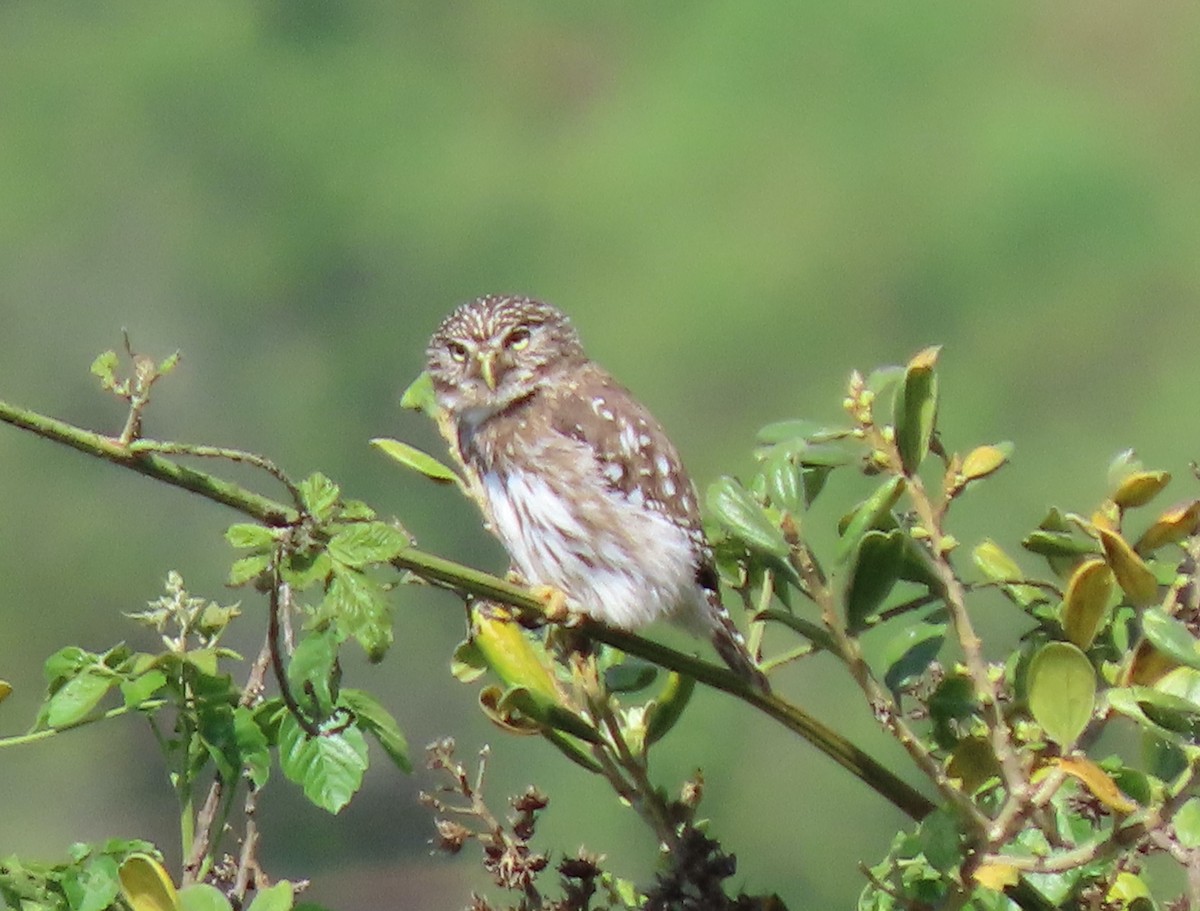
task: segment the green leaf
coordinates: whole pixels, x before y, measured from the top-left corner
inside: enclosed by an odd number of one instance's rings
[[[944,642],[947,624],[933,619],[943,615],[939,608],[920,621],[908,624],[890,639],[882,654],[885,667],[885,683],[894,693],[909,685],[922,675],[936,657]]]
[[[370,694],[362,690],[350,688],[341,692],[340,704],[353,712],[358,726],[374,736],[395,765],[407,774],[411,772],[407,741],[393,716]]]
[[[645,661],[634,658],[627,658],[622,661],[605,669],[604,674],[605,686],[610,692],[621,693],[630,693],[637,692],[647,687],[656,679],[658,672],[657,666]]]
[[[340,627],[357,640],[372,662],[380,661],[392,643],[392,632],[388,607],[378,584],[357,570],[337,568],[336,563],[333,575],[320,609],[320,616],[334,618]]]
[[[328,521],[332,516],[340,494],[340,490],[338,486],[322,473],[316,472],[300,482],[299,488],[306,510],[319,521]]]
[[[329,542],[328,551],[332,559],[346,566],[360,568],[367,564],[388,562],[408,547],[412,542],[405,533],[387,523],[375,521],[349,524],[338,531]]]
[[[1106,563],[1098,558],[1090,558],[1079,565],[1071,576],[1063,603],[1063,627],[1068,639],[1080,648],[1085,650],[1090,647],[1106,615],[1114,588],[1113,575]]]
[[[424,475],[435,482],[461,484],[461,479],[455,471],[432,456],[417,448],[397,440],[388,438],[373,438],[370,443],[397,462]]]
[[[1031,713],[1048,735],[1065,749],[1069,749],[1091,720],[1095,706],[1096,682],[1094,669],[1082,651],[1074,645],[1063,642],[1048,642],[1036,653],[1030,663],[1027,679],[1028,702]]]
[[[1196,638],[1183,623],[1157,609],[1147,609],[1142,616],[1143,631],[1146,637],[1156,649],[1175,661],[1190,668],[1200,670],[1200,652]]]
[[[421,372],[403,392],[400,403],[402,408],[420,411],[432,418],[436,418],[440,410],[437,403],[431,377],[427,372]]]
[[[695,687],[696,679],[671,671],[664,686],[651,702],[646,705],[646,723],[645,742],[647,747],[659,740],[674,727],[689,702]]]
[[[85,672],[67,681],[50,699],[46,708],[46,723],[53,728],[59,728],[71,725],[81,720],[90,714],[111,689],[118,685],[118,679],[111,675]]]
[[[774,444],[792,441],[807,442],[815,438],[835,438],[846,434],[847,430],[831,429],[813,420],[785,420],[771,423],[761,428],[756,435],[758,441],[765,444]]]
[[[1172,822],[1176,835],[1184,848],[1193,849],[1200,847],[1200,798],[1193,797],[1185,802],[1183,806],[1172,816]]]
[[[896,443],[906,474],[913,475],[927,454],[935,428],[938,404],[938,385],[935,367],[940,347],[934,346],[920,352],[911,359],[906,368],[903,382],[897,391],[894,410]]]
[[[227,897],[216,887],[207,883],[195,883],[180,889],[179,894],[179,908],[183,911],[231,911],[231,905]]]
[[[310,739],[290,712],[279,722],[278,749],[280,766],[287,778],[300,785],[309,801],[330,813],[338,813],[361,787],[363,776],[368,765],[367,745],[362,733],[356,726],[349,726],[335,733],[326,733]]]
[[[257,548],[268,548],[273,546],[277,539],[275,530],[259,524],[251,523],[240,523],[229,526],[225,534],[225,538],[230,545],[238,549]]]
[[[119,358],[115,351],[109,350],[97,356],[90,366],[90,372],[100,379],[102,387],[107,390],[112,389],[116,386],[115,372],[119,365]]]
[[[101,855],[93,857],[84,864],[82,868],[68,868],[62,880],[63,890],[69,900],[71,911],[106,911],[114,902],[120,891],[120,882],[117,862],[112,856]]]
[[[233,718],[234,736],[242,767],[256,788],[262,788],[268,781],[271,763],[270,746],[267,736],[259,726],[254,712],[246,706],[239,705],[234,708]]]
[[[238,587],[256,579],[268,570],[270,563],[270,557],[266,554],[257,554],[237,559],[231,566],[227,583],[232,587]]]
[[[98,664],[100,660],[98,656],[77,646],[66,646],[49,656],[43,664],[43,673],[46,681],[52,688],[56,683],[75,676],[77,672],[90,665]]]
[[[287,678],[294,695],[302,704],[307,703],[310,710],[323,717],[331,713],[337,700],[335,673],[337,654],[337,640],[332,630],[309,630],[297,644],[287,668]]]
[[[162,671],[157,669],[151,669],[121,683],[120,687],[125,705],[131,708],[139,705],[147,700],[165,686],[167,682],[166,674]]]
[[[1146,687],[1137,686],[1130,688],[1139,707],[1154,723],[1170,731],[1183,735],[1194,742],[1200,737],[1200,705],[1188,699]]]
[[[271,886],[258,892],[246,911],[290,911],[294,903],[294,888],[288,880],[282,880]]]
[[[870,618],[875,615],[898,579],[906,546],[906,534],[899,530],[889,532],[869,531],[862,537],[854,559],[846,589],[845,604],[847,623],[850,632],[858,632],[868,627]]]
[[[972,552],[973,561],[988,580],[1001,584],[1003,590],[1007,597],[1023,609],[1046,599],[1036,587],[1018,583],[1024,576],[1018,564],[991,539],[984,539]]]
[[[763,552],[782,559],[788,555],[790,549],[781,531],[769,518],[763,508],[736,479],[725,476],[710,484],[707,493],[707,505],[715,520],[727,531],[750,549]]]
[[[459,643],[453,654],[451,662],[451,674],[462,683],[472,683],[488,671],[489,664],[473,638],[469,638]]]
[[[838,545],[836,559],[840,563],[849,557],[865,534],[879,525],[897,503],[905,488],[905,479],[899,476],[892,476],[883,482],[869,497],[856,507],[847,524]]]
[[[805,505],[804,491],[801,482],[801,471],[793,462],[785,450],[776,450],[765,461],[762,470],[766,484],[766,493],[771,504],[777,508],[795,513],[801,511]]]

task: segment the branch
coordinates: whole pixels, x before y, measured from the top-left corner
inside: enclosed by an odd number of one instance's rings
[[[594,639],[671,670],[690,675],[698,681],[747,702],[809,742],[913,819],[919,820],[935,808],[932,802],[865,752],[797,706],[773,694],[761,694],[730,671],[623,630],[611,628],[585,618],[579,627]],[[84,453],[227,506],[266,525],[280,528],[300,521],[298,510],[209,474],[191,469],[156,453],[132,451],[111,438],[0,401],[0,420]],[[473,596],[508,604],[528,617],[544,618],[541,601],[526,589],[495,576],[411,547],[392,560],[393,565],[425,579]]]

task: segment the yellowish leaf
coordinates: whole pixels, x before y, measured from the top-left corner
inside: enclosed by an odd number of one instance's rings
[[[1098,765],[1090,759],[1080,756],[1069,756],[1056,759],[1056,764],[1062,771],[1081,782],[1092,794],[1111,810],[1126,815],[1135,811],[1138,805],[1121,792],[1112,778]]]
[[[965,481],[969,481],[984,477],[993,473],[1003,466],[1008,460],[1011,450],[1011,444],[982,445],[970,452],[963,460],[960,470],[961,475]]]
[[[1063,626],[1068,638],[1080,648],[1086,650],[1092,643],[1102,621],[1112,593],[1113,585],[1113,573],[1105,562],[1098,558],[1091,558],[1080,564],[1070,578],[1063,604]]]
[[[986,861],[977,868],[974,873],[975,882],[984,888],[997,892],[1001,892],[1007,887],[1015,886],[1019,880],[1019,872],[1016,867],[1010,864],[992,861]]]
[[[1178,542],[1195,533],[1200,526],[1200,499],[1174,506],[1162,513],[1142,535],[1137,542],[1134,549],[1141,554],[1149,553],[1164,545]]]
[[[1158,583],[1153,573],[1146,564],[1134,551],[1121,535],[1098,524],[1096,530],[1100,537],[1106,560],[1115,575],[1117,582],[1133,604],[1137,606],[1147,606],[1158,600]]]
[[[121,864],[119,872],[122,893],[126,901],[134,911],[177,911],[179,904],[177,891],[167,872],[155,858],[145,853],[135,853],[128,856]]]
[[[1112,499],[1121,509],[1136,508],[1146,504],[1165,488],[1171,479],[1170,473],[1165,471],[1138,471],[1125,477],[1112,495]]]

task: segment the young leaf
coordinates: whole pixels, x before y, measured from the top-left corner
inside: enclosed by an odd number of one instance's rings
[[[391,458],[404,466],[414,470],[439,483],[447,483],[462,484],[461,480],[457,472],[421,450],[406,443],[391,438],[373,438],[370,443]]]
[[[1179,542],[1196,532],[1200,526],[1200,499],[1192,501],[1172,507],[1159,516],[1137,541],[1134,548],[1138,554],[1147,554],[1167,544]]]
[[[1096,682],[1094,669],[1088,659],[1076,646],[1063,642],[1048,642],[1036,653],[1030,663],[1027,680],[1028,700],[1031,713],[1048,735],[1065,749],[1069,749],[1090,721],[1095,707]]]
[[[1171,479],[1170,473],[1165,471],[1138,471],[1126,476],[1113,493],[1111,499],[1122,509],[1134,508],[1146,505],[1165,488]]]
[[[383,563],[391,560],[410,545],[411,541],[405,533],[387,523],[376,521],[349,524],[341,528],[329,542],[328,551],[332,559],[346,566],[360,568],[369,563]]]
[[[839,562],[844,561],[854,550],[863,536],[870,530],[875,528],[881,523],[898,501],[905,488],[904,477],[892,476],[886,480],[864,501],[856,508],[845,528],[837,548],[836,557]]]
[[[935,367],[940,348],[935,346],[923,350],[913,357],[906,367],[903,383],[897,390],[894,411],[894,419],[896,443],[905,472],[910,475],[914,474],[927,454],[935,428],[938,404],[938,385]]]
[[[402,408],[419,411],[435,419],[439,410],[431,378],[427,372],[421,372],[405,390],[402,394],[400,404]]]
[[[980,446],[970,452],[963,460],[960,472],[965,483],[991,475],[1007,463],[1013,450],[1012,442],[1005,441],[997,444]]]
[[[299,487],[302,499],[308,512],[319,521],[327,521],[332,517],[333,511],[340,495],[340,488],[326,476],[317,472],[300,482]]]
[[[69,900],[71,911],[105,911],[112,906],[120,891],[119,871],[116,860],[107,854],[90,857],[82,867],[71,867],[64,871],[62,882],[63,891]],[[22,907],[29,907],[23,902]]]
[[[242,549],[267,548],[273,546],[276,540],[276,530],[254,523],[239,523],[229,526],[224,536],[231,546]]]
[[[179,890],[179,905],[180,911],[231,911],[232,907],[228,898],[216,887],[208,883],[194,883]]]
[[[1200,669],[1200,651],[1197,640],[1183,623],[1158,609],[1149,609],[1144,612],[1142,620],[1144,634],[1157,650],[1178,663],[1194,669]]]
[[[259,725],[253,711],[245,706],[239,705],[234,708],[233,717],[233,728],[236,747],[240,758],[241,767],[257,789],[263,787],[268,780],[271,763],[269,744],[266,734]]]
[[[315,805],[333,814],[338,813],[360,789],[368,763],[367,746],[361,730],[355,726],[310,738],[290,713],[281,720],[278,737],[279,764],[287,778],[301,786],[306,797]]]

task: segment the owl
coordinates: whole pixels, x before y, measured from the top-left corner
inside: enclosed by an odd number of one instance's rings
[[[702,528],[696,491],[672,443],[652,414],[606,371],[587,357],[572,322],[554,306],[525,297],[488,295],[458,306],[439,326],[427,347],[427,367],[452,445],[513,564],[527,582],[562,591],[568,607],[614,627],[633,630],[664,617],[709,640],[732,670],[763,690],[767,684],[718,597],[718,579]]]

